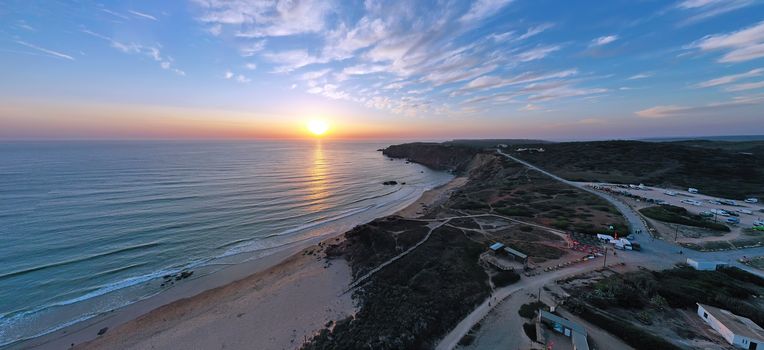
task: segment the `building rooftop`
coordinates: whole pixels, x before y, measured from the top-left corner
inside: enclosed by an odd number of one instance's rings
[[[495,251],[500,249],[505,246],[504,245],[504,244],[503,244],[499,242],[492,244],[490,247],[490,249]]]
[[[526,259],[527,257],[527,255],[521,252],[516,250],[509,247],[504,247],[504,250],[508,253],[518,257],[522,259]]]
[[[587,334],[586,329],[582,326],[569,320],[553,314],[549,312],[543,310],[539,310],[541,318],[554,322],[558,323],[572,330],[576,333],[583,335],[585,340]]]
[[[730,311],[703,304],[697,303],[700,306],[734,333],[752,339],[760,341],[764,341],[764,329],[749,319],[732,313]]]

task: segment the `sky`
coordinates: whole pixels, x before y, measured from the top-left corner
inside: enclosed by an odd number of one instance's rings
[[[1,0],[0,5],[0,139],[246,139],[306,137],[305,123],[318,118],[331,124],[328,137],[354,139],[538,138],[556,140],[764,134],[764,0],[635,0],[585,1],[509,0],[440,1],[196,0],[153,1]]]

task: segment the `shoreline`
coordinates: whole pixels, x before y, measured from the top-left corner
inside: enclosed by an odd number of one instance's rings
[[[119,345],[119,334],[132,339],[127,333],[132,334],[147,329],[154,329],[153,336],[164,334],[170,329],[156,323],[157,314],[184,308],[213,307],[224,302],[219,300],[248,288],[247,283],[261,280],[268,275],[299,276],[286,285],[272,280],[261,287],[265,289],[279,284],[290,292],[293,300],[281,300],[285,306],[297,300],[314,298],[310,295],[303,297],[292,288],[308,278],[318,279],[332,277],[332,283],[325,283],[324,291],[333,286],[346,286],[353,281],[349,269],[344,261],[332,260],[327,268],[323,266],[324,259],[320,258],[309,264],[304,261],[306,251],[313,250],[320,255],[321,246],[331,240],[338,240],[348,230],[344,229],[272,249],[276,252],[242,263],[232,265],[217,272],[189,280],[161,293],[126,306],[38,337],[9,344],[8,349],[26,348],[47,349],[86,348],[130,347],[123,344]],[[464,183],[464,178],[455,177],[448,182],[424,191],[417,197],[401,203],[387,213],[376,218],[394,215],[411,215],[426,202],[427,206],[440,201],[454,189]],[[336,308],[338,315],[351,313],[352,301],[346,300],[340,303],[344,306]],[[326,326],[322,323],[312,330],[303,329],[302,333],[310,333]],[[289,347],[296,344],[292,343],[278,345],[274,343],[274,349]],[[284,322],[281,328],[293,329],[290,323]],[[182,327],[183,317],[174,320]],[[285,313],[290,314],[300,314],[301,310]],[[335,292],[333,299],[343,299]],[[106,327],[105,335],[97,334]],[[258,305],[264,305],[266,301],[262,299]],[[153,318],[154,324],[145,324]],[[219,298],[208,299],[213,294]],[[355,223],[361,225],[369,221]],[[303,334],[304,338],[309,338],[308,334]],[[339,277],[344,273],[346,279]],[[245,330],[252,334],[252,329]],[[259,336],[249,341],[258,340]]]

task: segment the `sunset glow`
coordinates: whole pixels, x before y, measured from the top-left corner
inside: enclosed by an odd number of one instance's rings
[[[764,44],[764,23],[760,17],[764,2],[736,1],[604,2],[592,13],[574,2],[496,1],[412,1],[330,3],[317,0],[276,1],[270,2],[192,0],[176,2],[113,2],[85,5],[73,13],[67,2],[51,2],[42,7],[34,1],[16,1],[0,6],[0,27],[7,40],[0,41],[0,67],[4,68],[0,88],[0,138],[150,139],[154,138],[257,139],[265,138],[400,139],[502,138],[589,139],[706,135],[710,130],[723,135],[762,133],[761,111],[764,106],[763,53],[749,49]],[[332,119],[305,125],[319,111]]]
[[[329,125],[326,121],[322,120],[310,120],[307,124],[307,128],[310,132],[311,133],[316,136],[321,136],[325,134],[329,129]]]

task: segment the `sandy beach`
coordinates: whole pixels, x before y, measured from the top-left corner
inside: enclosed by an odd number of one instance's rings
[[[345,318],[355,311],[350,295],[341,293],[350,282],[350,270],[345,261],[341,259],[325,261],[321,246],[313,246],[293,256],[278,265],[235,282],[158,308],[94,340],[74,347],[76,349],[204,349],[227,348],[239,349],[255,347],[259,349],[286,349],[297,348],[316,331],[324,327],[327,322]]]
[[[259,349],[295,349],[330,322],[340,320],[354,313],[355,309],[351,296],[343,293],[352,280],[351,270],[343,258],[327,260],[323,251],[327,244],[341,240],[343,235],[339,234],[315,242],[306,247],[302,245],[288,248],[262,258],[177,286],[171,290],[112,313],[17,345],[22,348],[51,349],[201,349],[224,348],[233,349],[252,348],[254,344]],[[394,214],[406,217],[418,217],[447,199],[454,190],[466,182],[467,178],[459,177],[443,185],[424,192],[421,197]],[[95,336],[105,328],[105,334]]]
[[[407,218],[416,218],[422,216],[432,208],[439,206],[442,203],[449,198],[453,191],[467,183],[468,177],[456,177],[447,183],[424,192],[418,200],[394,214]]]

